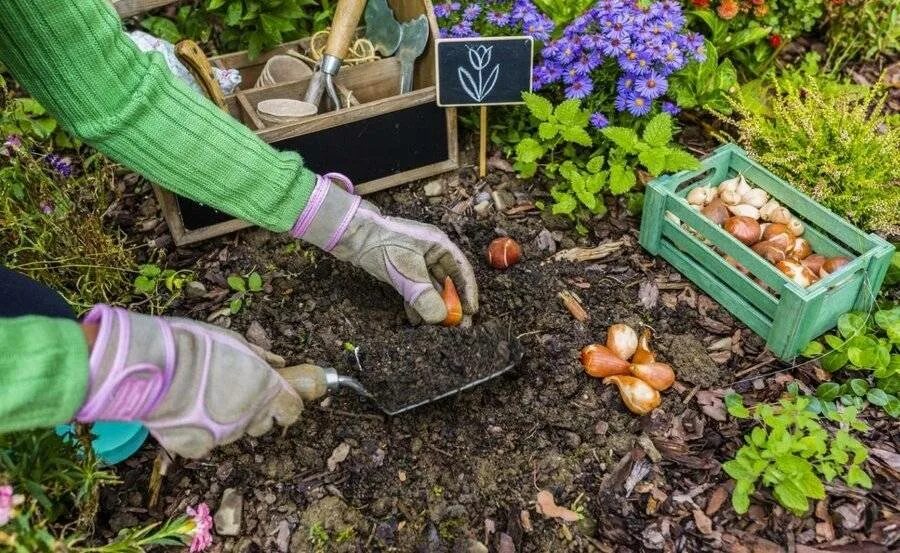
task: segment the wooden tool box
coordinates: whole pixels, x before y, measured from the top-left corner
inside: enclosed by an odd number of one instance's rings
[[[311,170],[320,173],[335,171],[347,174],[354,182],[359,193],[366,194],[453,170],[459,167],[455,109],[439,108],[436,104],[435,71],[435,39],[439,33],[430,0],[387,0],[400,22],[425,14],[429,21],[430,31],[429,43],[423,55],[416,61],[413,92],[399,95],[400,65],[396,59],[388,58],[343,68],[335,82],[351,90],[360,104],[343,110],[322,113],[299,122],[284,124],[265,123],[257,117],[255,107],[259,101],[272,98],[303,98],[309,78],[262,88],[252,88],[268,58],[292,49],[303,52],[307,49],[308,39],[286,43],[250,61],[245,51],[215,57],[210,60],[214,66],[240,70],[243,86],[225,99],[229,112],[277,149],[298,151]],[[252,226],[208,207],[155,187],[164,215],[176,245],[184,245]],[[169,0],[120,0],[113,3],[121,16],[127,17],[173,2]]]

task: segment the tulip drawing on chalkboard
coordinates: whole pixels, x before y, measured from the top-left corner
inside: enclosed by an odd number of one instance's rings
[[[481,102],[492,92],[498,80],[500,68],[500,64],[495,65],[485,77],[487,69],[491,62],[493,46],[482,46],[474,48],[467,46],[469,62],[477,74],[477,79],[466,67],[458,67],[458,74],[460,83],[467,94],[476,102]]]

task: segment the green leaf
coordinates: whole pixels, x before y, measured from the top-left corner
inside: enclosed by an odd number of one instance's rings
[[[806,346],[802,352],[801,355],[808,358],[816,357],[820,355],[824,352],[824,347],[820,342],[814,341],[810,341]]]
[[[670,114],[664,113],[660,113],[652,118],[645,128],[643,135],[644,142],[654,147],[662,147],[668,145],[673,137],[673,120]]]
[[[867,401],[872,404],[882,407],[886,406],[890,400],[890,396],[885,392],[878,388],[873,388],[867,391],[866,397]]]
[[[582,112],[580,100],[565,100],[556,107],[555,114],[557,121],[564,126],[579,126]]]
[[[844,479],[848,485],[861,487],[867,489],[871,489],[873,484],[869,475],[858,465],[852,465],[849,469]]]
[[[694,156],[687,152],[680,150],[670,149],[666,158],[666,164],[665,171],[668,172],[673,173],[686,170],[694,170],[700,168],[700,163]]]
[[[540,95],[528,92],[523,93],[523,99],[531,114],[540,121],[548,121],[553,111],[553,105],[548,99]]]
[[[886,413],[895,418],[900,418],[900,399],[896,398],[892,398],[884,407]]]
[[[517,144],[516,149],[517,160],[526,163],[535,162],[543,156],[545,152],[544,147],[536,140],[532,138],[526,138]]]
[[[559,133],[561,129],[560,126],[555,123],[549,122],[541,122],[538,128],[538,134],[541,139],[547,141],[552,139],[556,137]]]
[[[732,61],[727,59],[722,63],[720,64],[716,71],[716,76],[714,86],[718,91],[730,93],[736,91],[732,89],[738,84],[738,79],[737,72],[731,62]]]
[[[652,148],[644,150],[639,153],[638,158],[642,165],[654,176],[661,174],[665,169],[666,165],[668,149],[664,147],[659,148]]]
[[[604,187],[606,183],[608,174],[605,170],[594,174],[589,175],[586,180],[586,190],[593,194],[599,193]]]
[[[834,372],[844,367],[848,363],[848,358],[846,353],[839,351],[831,351],[822,357],[820,361],[823,369],[829,372]]]
[[[739,49],[751,44],[758,42],[768,37],[771,32],[771,28],[754,25],[739,31],[733,34],[727,44],[721,47],[719,54],[723,55],[730,51]]]
[[[858,313],[852,312],[842,315],[838,320],[838,329],[841,335],[846,339],[853,337],[864,332],[866,323],[865,315]]]
[[[636,183],[636,177],[633,170],[623,164],[619,163],[610,166],[610,180],[609,184],[610,192],[616,195],[623,194],[631,190]]]
[[[230,288],[235,291],[242,292],[246,291],[246,286],[244,278],[240,276],[236,275],[232,275],[227,278],[227,282]]]
[[[818,398],[824,401],[832,401],[840,395],[841,386],[834,382],[824,382],[817,387],[815,394]]]
[[[873,368],[878,360],[879,355],[879,344],[872,338],[866,335],[857,335],[846,341],[846,351],[848,358],[853,365],[860,368]]]
[[[564,140],[587,147],[593,145],[593,141],[588,133],[584,128],[573,126],[561,128],[561,135]]]
[[[226,0],[210,0],[207,4],[207,10],[212,11],[217,9],[225,4]]]
[[[864,396],[869,388],[868,384],[864,379],[854,378],[849,383],[850,388],[855,395],[860,396]]]
[[[773,489],[773,495],[782,505],[796,514],[803,514],[808,508],[808,502],[804,493],[795,482],[789,481],[784,481],[775,485]]]
[[[564,194],[559,194],[559,197],[553,196],[556,200],[551,209],[551,212],[556,215],[567,214],[571,214],[577,207],[577,199],[571,194]]]
[[[629,193],[627,196],[627,208],[630,213],[635,216],[639,216],[642,211],[644,203],[644,194],[640,192],[636,192],[634,193]]]
[[[742,395],[735,393],[731,393],[725,396],[724,401],[726,407],[729,414],[734,417],[740,419],[745,419],[750,417],[750,412],[744,405]]]
[[[141,26],[155,36],[166,41],[173,43],[177,43],[182,39],[182,35],[176,24],[172,21],[164,17],[154,16],[148,16],[140,21]]]
[[[252,272],[249,276],[247,281],[249,290],[252,292],[259,292],[262,290],[263,282],[261,276],[256,272]]]
[[[591,173],[597,173],[601,171],[604,165],[605,161],[604,156],[593,156],[588,162],[586,166],[587,171]]]
[[[824,336],[825,343],[834,350],[843,350],[845,342],[836,336],[831,334],[828,334]]]
[[[141,275],[134,279],[134,286],[135,290],[139,293],[148,294],[152,294],[156,289],[156,281],[148,278],[145,276]]]
[[[606,127],[600,131],[605,137],[627,153],[637,153],[637,145],[639,141],[638,135],[632,128],[622,127]]]
[[[232,1],[229,5],[224,20],[227,25],[234,26],[239,24],[242,16],[243,16],[243,2],[240,0]]]
[[[520,160],[513,165],[513,167],[517,172],[519,177],[523,179],[529,179],[533,177],[536,173],[539,165],[535,162],[524,162]]]
[[[234,298],[229,304],[229,308],[232,315],[239,313],[243,306],[243,302],[241,298]]]

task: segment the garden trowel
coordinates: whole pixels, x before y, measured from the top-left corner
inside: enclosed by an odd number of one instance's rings
[[[374,395],[367,390],[360,381],[352,377],[339,374],[336,369],[307,364],[278,369],[279,374],[288,381],[304,401],[315,401],[330,393],[346,388],[369,400],[383,413],[388,416],[395,416],[466,391],[496,378],[508,372],[516,366],[522,358],[524,350],[517,338],[510,338],[509,346],[510,356],[505,359],[498,357],[495,371],[477,379],[451,389],[442,391],[427,399],[417,401],[401,406],[388,408]],[[357,364],[361,367],[357,355]]]
[[[366,38],[372,42],[376,50],[384,57],[396,56],[401,64],[401,72],[400,93],[405,94],[412,90],[413,73],[415,60],[422,54],[427,45],[430,32],[427,17],[423,15],[401,24],[396,19],[386,0],[369,0],[365,10],[366,32]]]

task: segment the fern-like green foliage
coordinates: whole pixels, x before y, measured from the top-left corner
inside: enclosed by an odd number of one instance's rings
[[[830,64],[833,68],[838,68],[845,62],[856,58],[871,59],[880,54],[888,55],[900,52],[900,3],[895,0],[848,0],[844,2],[829,3],[828,51]]]
[[[737,128],[739,141],[753,155],[778,175],[829,208],[865,229],[893,236],[900,236],[900,147],[900,121],[882,115],[886,97],[882,88],[876,87],[862,94],[851,90],[835,95],[824,96],[814,78],[806,78],[799,86],[783,80],[773,81],[774,92],[768,114],[752,108],[753,98],[741,98],[733,103],[737,118],[726,119]]]

